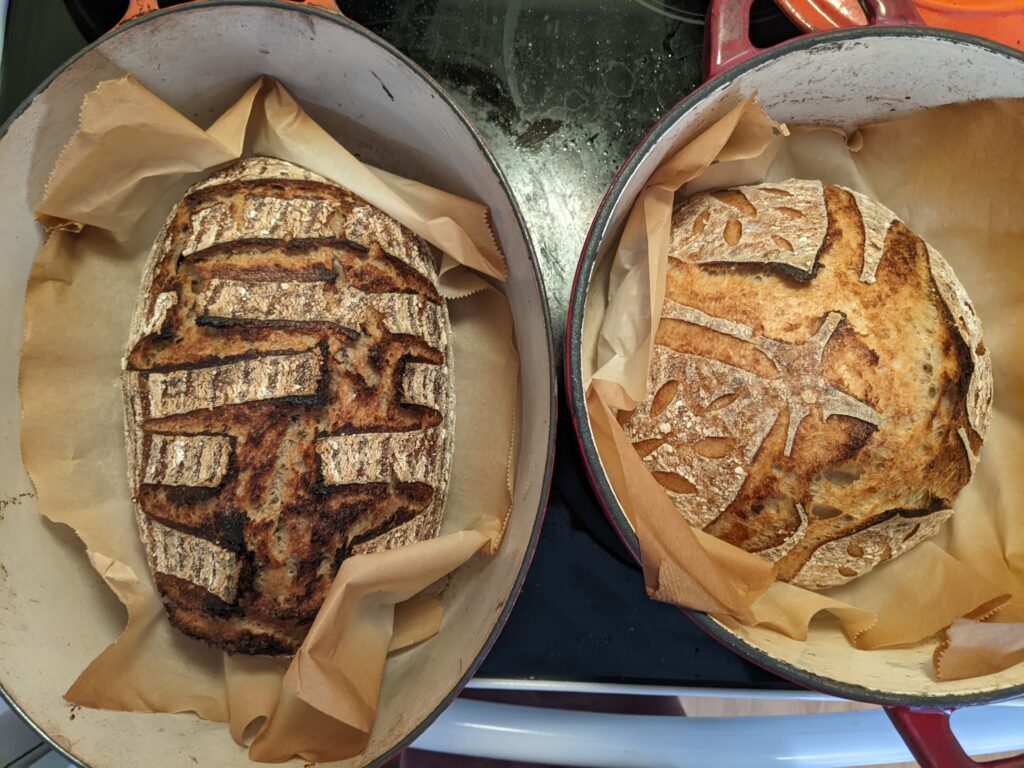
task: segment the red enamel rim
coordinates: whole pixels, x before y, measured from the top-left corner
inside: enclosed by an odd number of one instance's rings
[[[819,33],[796,39],[756,55],[709,81],[674,106],[655,124],[631,152],[609,186],[598,208],[583,246],[570,297],[565,338],[564,380],[569,399],[569,410],[587,474],[606,516],[630,553],[639,561],[639,543],[604,472],[591,431],[582,379],[582,337],[584,309],[601,242],[611,235],[607,232],[611,211],[641,163],[669,128],[711,92],[743,76],[745,72],[765,62],[794,52],[837,41],[881,37],[937,37],[984,49],[1024,62],[1024,55],[1008,47],[959,33],[910,27],[844,29]],[[685,611],[689,617],[722,644],[758,666],[798,685],[844,698],[893,707],[926,708],[952,708],[996,702],[1024,695],[1024,683],[987,692],[920,696],[854,685],[816,674],[773,657],[757,646],[739,638],[701,611]]]

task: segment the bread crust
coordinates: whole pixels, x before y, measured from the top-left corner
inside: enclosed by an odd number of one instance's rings
[[[437,535],[443,514],[453,447],[454,394],[450,375],[451,334],[447,309],[437,290],[436,262],[427,245],[402,226],[345,189],[292,164],[269,158],[241,160],[193,186],[171,213],[150,254],[132,324],[122,374],[129,473],[140,535],[171,622],[182,631],[235,653],[286,654],[298,649],[344,557],[392,548]]]
[[[851,190],[814,181],[793,180],[696,195],[674,212],[666,297],[652,358],[647,397],[623,422],[628,436],[685,518],[708,532],[777,563],[780,578],[811,589],[847,583],[932,535],[951,514],[952,500],[971,477],[988,424],[992,394],[991,361],[983,345],[980,324],[964,290],[946,262],[885,207]]]

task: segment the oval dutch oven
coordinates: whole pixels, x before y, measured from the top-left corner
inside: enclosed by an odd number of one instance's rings
[[[614,179],[600,205],[584,245],[573,288],[566,332],[565,374],[572,415],[587,470],[607,515],[628,549],[639,560],[639,543],[605,474],[591,432],[582,377],[582,349],[585,308],[595,267],[611,256],[632,205],[655,168],[742,99],[756,92],[763,108],[779,122],[833,124],[849,129],[865,123],[937,105],[987,98],[1024,97],[1024,55],[1015,50],[968,35],[925,28],[909,0],[871,0],[872,25],[815,33],[761,51],[750,43],[748,33],[751,0],[714,0],[709,11],[705,50],[706,82],[662,117],[631,154]],[[701,612],[687,611],[691,619],[726,646],[760,666],[802,686],[841,697],[882,705],[922,766],[977,766],[963,751],[949,727],[949,716],[956,708],[999,701],[1024,694],[1024,677],[1019,666],[982,679],[936,683],[929,678],[931,648],[855,651],[838,630],[815,634],[806,646],[769,630],[753,628],[738,634]],[[1024,756],[984,764],[1024,767]]]
[[[126,713],[86,710],[73,714],[61,696],[85,665],[119,634],[124,621],[119,603],[93,572],[75,536],[39,517],[20,456],[17,375],[25,285],[32,260],[44,236],[32,213],[60,151],[75,130],[82,98],[101,81],[128,73],[181,112],[204,125],[225,109],[262,73],[280,78],[316,120],[366,161],[487,204],[508,264],[507,292],[514,318],[522,381],[516,495],[501,550],[493,558],[478,558],[455,573],[446,596],[446,620],[440,636],[388,662],[375,729],[363,755],[336,765],[381,765],[414,739],[443,710],[472,675],[498,635],[522,583],[539,534],[549,486],[554,442],[555,404],[554,352],[541,276],[523,220],[499,168],[473,127],[437,82],[397,50],[341,15],[332,0],[203,2],[159,10],[156,0],[132,0],[127,16],[119,26],[70,60],[28,99],[0,131],[0,162],[7,192],[0,199],[4,241],[0,249],[0,303],[8,320],[0,330],[0,500],[0,563],[12,564],[14,552],[46,553],[47,567],[0,570],[0,643],[0,694],[71,762],[98,767],[189,765],[184,749],[208,765],[251,767],[245,751],[232,742],[225,726],[186,715]]]

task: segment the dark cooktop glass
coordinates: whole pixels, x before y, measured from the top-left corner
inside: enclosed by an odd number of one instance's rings
[[[559,346],[572,279],[586,230],[615,171],[657,118],[700,83],[705,0],[343,0],[342,11],[403,51],[443,83],[478,126],[508,177],[539,252]],[[538,549],[521,594],[501,637],[478,673],[485,677],[742,687],[780,687],[788,684],[725,650],[675,608],[646,599],[642,576],[610,528],[587,483],[563,401],[552,494]],[[5,119],[46,76],[77,50],[107,30],[123,13],[127,0],[11,0],[0,79],[0,119]],[[796,31],[768,0],[756,0],[752,14],[754,43],[765,45],[790,37]]]

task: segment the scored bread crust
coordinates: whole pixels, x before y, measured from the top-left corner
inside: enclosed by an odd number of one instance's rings
[[[252,157],[233,164],[191,187],[169,216],[146,264],[122,368],[128,468],[140,537],[171,622],[186,633],[235,653],[287,655],[299,647],[345,556],[388,549],[436,536],[442,520],[453,451],[454,394],[450,372],[452,349],[448,311],[437,289],[436,261],[425,243],[397,222],[343,188],[288,162]]]
[[[989,423],[992,394],[991,361],[982,341],[980,324],[963,288],[944,259],[883,206],[851,190],[814,181],[793,180],[695,195],[674,212],[665,302],[655,341],[646,398],[633,412],[619,414],[628,437],[689,523],[776,563],[780,578],[810,589],[846,583],[935,534],[951,513],[952,500],[971,477]]]

